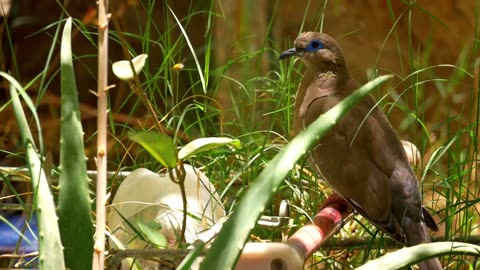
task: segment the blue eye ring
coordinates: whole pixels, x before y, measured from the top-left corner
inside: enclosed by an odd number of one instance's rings
[[[306,48],[304,50],[308,52],[315,51],[316,51],[325,47],[323,43],[319,40],[315,40],[317,39],[310,41],[310,42]]]

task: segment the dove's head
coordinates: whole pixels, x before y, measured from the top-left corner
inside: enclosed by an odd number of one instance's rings
[[[315,68],[319,69],[337,67],[344,67],[344,60],[342,52],[336,41],[330,36],[324,33],[312,32],[304,32],[297,37],[294,43],[295,47],[283,52],[279,57],[280,60],[293,56],[297,56],[310,68]]]

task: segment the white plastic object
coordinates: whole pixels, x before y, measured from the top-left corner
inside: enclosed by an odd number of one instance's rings
[[[304,266],[304,256],[292,245],[284,243],[247,243],[244,248],[236,266],[234,270],[262,270],[266,269],[275,270],[301,270]]]
[[[162,226],[161,232],[167,237],[168,247],[175,247],[179,238],[183,216],[183,204],[179,186],[171,181],[168,174],[157,174],[143,167],[134,171],[123,180],[116,193],[112,203],[108,209],[107,222],[115,240],[110,239],[110,246],[122,249],[140,249],[148,247],[148,243],[140,239],[131,226],[136,224],[137,218],[146,221],[154,221]],[[187,226],[185,237],[187,243],[193,243],[198,237],[199,233],[209,228],[225,215],[219,197],[210,181],[203,173],[189,165],[185,163],[185,188],[187,196]],[[130,269],[125,264],[123,269]]]

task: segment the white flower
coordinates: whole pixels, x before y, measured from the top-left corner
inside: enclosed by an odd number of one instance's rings
[[[120,79],[124,81],[130,80],[134,78],[134,73],[133,75],[132,69],[130,65],[130,62],[126,60],[121,60],[123,61],[118,61],[112,64],[112,70],[115,75],[116,76]],[[135,70],[135,74],[137,74],[138,75],[143,68],[148,57],[148,55],[146,54],[142,54],[132,59],[132,62]]]

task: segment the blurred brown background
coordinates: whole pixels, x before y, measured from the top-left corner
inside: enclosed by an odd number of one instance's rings
[[[393,84],[397,93],[407,92],[402,98],[407,108],[415,108],[411,77],[399,85],[400,80],[413,72],[412,66],[418,69],[444,64],[456,65],[473,74],[473,63],[478,54],[478,34],[475,29],[479,6],[475,1],[442,0],[438,1],[418,0],[409,5],[404,1],[371,0],[363,1],[343,0],[329,1],[326,5],[321,1],[228,0],[214,1],[215,16],[208,17],[211,1],[186,1],[167,1],[178,18],[183,18],[195,11],[196,15],[191,16],[184,26],[195,49],[201,49],[206,43],[206,31],[213,27],[212,67],[225,65],[232,58],[266,48],[271,48],[278,53],[292,46],[294,40],[303,25],[303,30],[319,30],[323,18],[323,31],[336,38],[343,50],[353,77],[360,82],[366,82],[370,68],[378,68],[380,74],[394,73],[397,77]],[[24,85],[44,69],[62,7],[55,1],[14,0],[9,15],[2,21],[2,55],[0,66],[2,71],[9,69]],[[470,111],[475,105],[476,100],[472,96],[472,76],[451,67],[437,66],[419,74],[420,80],[430,80],[423,84],[425,100],[424,109],[427,128],[434,133],[432,140],[447,136],[445,129],[433,130],[437,124],[446,121],[449,116],[459,114],[452,126],[464,126],[471,121]],[[90,138],[96,129],[95,111],[96,97],[87,91],[96,88],[96,29],[96,7],[94,1],[67,1],[65,8],[69,15],[83,22],[91,32],[86,36],[74,31],[73,49],[76,55],[75,66],[86,138]],[[47,89],[39,101],[39,108],[47,150],[57,153],[59,138],[59,106],[58,45],[53,52],[53,56],[46,80]],[[225,74],[242,82],[278,69],[277,54],[267,51],[257,56],[234,63]],[[139,33],[147,17],[144,6],[146,1],[119,0],[111,2],[110,12],[118,19],[123,32]],[[19,146],[16,124],[9,106],[0,113],[0,150],[17,151]],[[133,126],[139,125],[136,117],[129,116],[127,108],[117,109],[120,102],[131,92],[110,73],[110,82],[117,85],[117,89],[110,92],[115,121],[126,123]],[[230,95],[236,95],[240,101],[243,93],[229,81],[221,81],[218,90],[213,94],[226,110],[225,117],[234,123],[237,119],[227,110],[232,106]],[[394,108],[389,117],[403,138],[420,143],[414,124],[405,123],[406,114]],[[158,29],[163,29],[166,21],[173,20],[163,4],[159,0],[153,12]],[[165,59],[162,52],[152,45],[149,58],[151,71]],[[119,44],[110,42],[110,58],[112,62],[125,58]],[[271,109],[268,103],[262,103],[253,115],[261,120],[263,114]],[[1,85],[0,99],[2,104],[8,100],[7,86],[4,80]],[[186,58],[185,65],[194,69],[194,61],[188,60],[189,50],[185,45],[182,53]],[[40,84],[39,79],[29,90],[34,101]],[[94,139],[87,141],[87,155],[93,156]],[[247,114],[252,113],[254,104],[247,102],[241,105]],[[8,48],[6,25],[14,42],[12,48]],[[447,83],[429,81],[442,78],[451,79]],[[143,46],[138,42],[133,41],[131,46],[138,49]],[[143,117],[142,110],[138,110],[138,118]],[[181,36],[180,31],[176,29],[172,33]],[[390,93],[392,101],[397,95]]]

